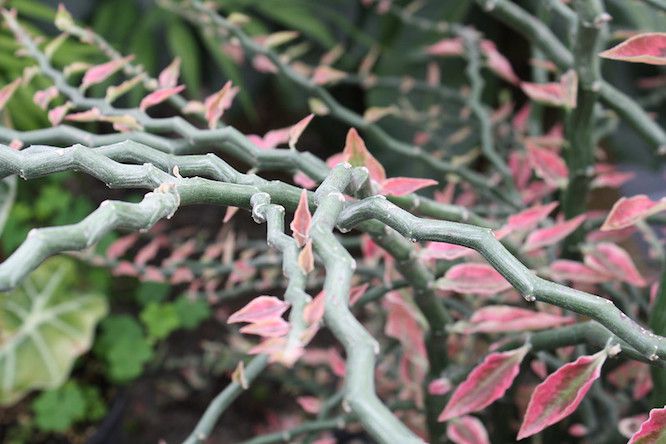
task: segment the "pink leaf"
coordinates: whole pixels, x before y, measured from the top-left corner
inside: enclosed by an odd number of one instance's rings
[[[490,444],[489,438],[485,428],[480,420],[472,416],[464,416],[451,421],[447,426],[447,436],[454,444]]]
[[[617,427],[620,434],[626,438],[630,438],[636,433],[637,433],[643,423],[648,420],[648,414],[644,413],[640,414],[627,417],[623,418],[619,420]]]
[[[289,139],[288,144],[291,149],[295,149],[296,144],[298,141],[301,135],[307,127],[312,119],[314,118],[314,114],[310,114],[304,118],[294,125],[289,129]]]
[[[48,119],[52,126],[56,126],[60,124],[71,107],[72,106],[69,102],[63,105],[59,106],[52,109],[48,112]]]
[[[135,58],[132,54],[128,56],[120,59],[110,61],[106,63],[94,66],[87,70],[84,75],[82,81],[81,88],[85,90],[91,85],[98,84],[104,81],[109,77],[122,68]]]
[[[233,100],[238,91],[238,87],[232,87],[231,81],[227,81],[223,87],[217,92],[207,97],[204,103],[205,111],[205,117],[210,128],[215,128],[226,109],[230,108]]]
[[[549,83],[536,83],[522,82],[520,86],[523,91],[528,97],[537,102],[559,107],[572,108],[576,108],[577,98],[577,91],[578,79],[575,71],[570,70],[562,75],[559,82]]]
[[[659,409],[652,409],[649,414],[648,420],[641,424],[640,429],[631,438],[628,444],[658,444],[663,443],[666,438],[666,407]]]
[[[229,222],[238,211],[239,209],[238,207],[230,206],[226,209],[223,219],[223,223],[225,223]]]
[[[548,268],[548,273],[551,278],[560,281],[569,281],[578,283],[597,284],[608,281],[610,279],[609,275],[602,273],[579,262],[563,259],[554,261]]]
[[[450,391],[452,387],[451,381],[447,378],[439,378],[431,381],[428,386],[427,390],[429,394],[439,396],[444,395]]]
[[[117,259],[123,255],[135,244],[139,237],[138,233],[134,233],[127,235],[120,238],[115,241],[107,248],[106,255],[109,259]]]
[[[171,97],[180,93],[186,88],[183,84],[179,86],[155,90],[143,98],[140,103],[140,109],[143,111],[164,101]]]
[[[576,320],[572,317],[567,317],[510,306],[501,305],[483,307],[474,312],[468,322],[463,322],[456,324],[453,328],[455,332],[468,333],[490,333],[514,331],[529,330],[540,330],[559,326],[572,323]]]
[[[431,55],[438,56],[459,56],[464,54],[464,49],[463,42],[461,38],[450,38],[448,39],[444,39],[434,44],[429,46],[425,48],[426,53]]]
[[[294,217],[290,225],[293,235],[293,237],[296,241],[299,247],[303,247],[306,243],[309,236],[309,232],[311,224],[312,218],[309,208],[308,199],[308,195],[306,190],[302,190],[298,205],[294,214]]]
[[[391,291],[384,296],[383,305],[387,313],[387,317],[384,331],[387,336],[394,338],[400,341],[406,354],[414,354],[418,356],[426,356],[425,344],[423,338],[423,329],[418,321],[418,316],[415,309],[403,299],[402,295],[397,291]]]
[[[657,65],[666,65],[666,33],[656,33],[645,33],[634,36],[612,48],[599,54],[602,57],[616,60]]]
[[[176,57],[159,75],[158,80],[158,84],[160,88],[172,88],[177,85],[180,72],[181,61],[179,57]]]
[[[414,178],[404,177],[396,177],[383,180],[380,184],[380,194],[398,196],[403,196],[414,192],[420,189],[438,184],[437,180],[429,179]]]
[[[309,396],[301,396],[296,398],[297,402],[305,412],[316,415],[320,411],[321,407],[321,400],[315,397]]]
[[[368,170],[371,179],[381,183],[386,179],[386,174],[382,165],[368,150],[363,140],[355,129],[351,128],[347,134],[345,146],[343,152],[342,160],[349,162],[352,166],[359,167],[365,166]]]
[[[605,242],[597,244],[590,252],[585,255],[584,261],[586,265],[600,272],[614,277],[624,282],[640,287],[647,286],[646,282],[637,269],[632,260],[630,255],[622,248],[612,243]]]
[[[305,307],[303,310],[303,318],[305,322],[311,325],[319,322],[323,318],[325,311],[325,294],[322,290],[318,295],[313,298]]]
[[[580,215],[567,221],[557,223],[550,227],[536,230],[531,233],[527,238],[523,248],[524,251],[531,251],[558,243],[574,231],[582,224],[586,217],[585,215]]]
[[[255,322],[242,327],[239,331],[244,334],[251,334],[269,338],[286,336],[285,335],[289,332],[290,324],[280,317],[276,317]]]
[[[464,382],[460,384],[451,397],[438,419],[440,422],[481,410],[503,396],[508,389],[519,372],[522,360],[529,350],[529,345],[517,349],[505,352],[490,353],[482,362],[472,370]]]
[[[38,105],[41,109],[46,110],[50,102],[58,96],[59,92],[56,86],[51,86],[49,88],[35,92],[33,99],[34,103]]]
[[[441,242],[429,242],[426,247],[426,248],[421,251],[421,258],[428,260],[433,259],[454,260],[474,254],[475,251],[467,247]]]
[[[569,174],[568,169],[563,159],[556,153],[548,149],[540,147],[535,144],[528,141],[526,145],[528,156],[528,160],[537,175],[543,179],[548,184],[555,187],[560,187],[566,184]]]
[[[314,188],[318,183],[299,170],[293,177],[293,182],[297,185],[308,190]]]
[[[289,308],[289,304],[275,297],[269,296],[259,296],[251,301],[245,306],[231,315],[227,320],[229,324],[233,323],[246,322],[253,323],[271,319],[280,318],[285,311]]]
[[[270,58],[262,54],[257,54],[252,60],[252,65],[258,72],[265,73],[275,73],[279,71],[277,67]]]
[[[305,275],[309,273],[314,270],[314,258],[312,246],[312,241],[308,240],[303,248],[299,254],[297,260],[299,266]]]
[[[581,356],[575,362],[566,364],[547,377],[542,383],[537,386],[531,396],[524,419],[518,434],[518,440],[534,435],[549,426],[558,422],[575,411],[594,381],[599,377],[602,366],[609,354],[605,349],[591,356]]]
[[[21,78],[18,78],[13,81],[0,89],[0,111],[4,108],[6,104],[11,98],[16,90],[21,84]]]
[[[539,204],[513,215],[509,216],[507,220],[507,226],[511,227],[512,230],[530,230],[534,228],[542,221],[558,206],[558,202],[554,202],[544,205]]]
[[[65,117],[65,120],[71,121],[82,122],[92,122],[100,120],[103,116],[98,108],[92,108],[86,111],[70,114]]]
[[[138,251],[136,256],[134,260],[134,263],[139,266],[144,266],[152,259],[156,256],[164,242],[164,238],[158,237],[152,240]]]
[[[644,195],[638,195],[628,198],[622,197],[614,204],[608,216],[600,229],[603,231],[615,230],[631,226],[644,219],[650,216],[666,209],[666,198],[659,201],[653,201],[648,197]]]
[[[465,263],[453,266],[446,272],[445,276],[437,281],[437,287],[442,290],[454,291],[460,293],[469,293],[481,295],[492,295],[511,288],[511,284],[498,272],[491,266],[487,264],[475,263]]]
[[[349,305],[351,306],[355,304],[365,293],[369,285],[370,284],[366,283],[361,285],[355,286],[350,289],[349,301]]]
[[[333,84],[345,78],[348,75],[344,72],[336,69],[329,66],[323,65],[325,66],[320,66],[315,69],[311,79],[315,85],[320,85]]]
[[[520,83],[520,80],[514,71],[510,63],[497,49],[492,41],[487,40],[483,40],[480,46],[487,59],[488,68],[500,77],[510,83],[516,85]]]

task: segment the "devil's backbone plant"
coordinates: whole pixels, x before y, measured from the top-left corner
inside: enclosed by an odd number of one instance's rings
[[[493,42],[466,24],[428,20],[427,2],[362,1],[357,7],[368,20],[389,20],[425,37],[409,62],[423,65],[423,77],[394,75],[377,66],[384,55],[379,45],[361,51],[351,70],[345,41],[318,55],[297,31],[260,32],[247,12],[217,11],[215,2],[164,0],[159,5],[191,22],[238,67],[278,77],[305,95],[311,112],[289,127],[248,135],[223,122],[240,88],[230,81],[204,99],[190,98],[180,81],[181,59],[174,60],[154,79],[133,56],[119,54],[99,35],[78,25],[62,5],[54,21],[61,34],[45,41],[37,39],[13,9],[1,12],[18,45],[16,56],[29,61],[22,75],[0,88],[0,109],[36,81],[48,83],[33,98],[52,126],[28,131],[0,127],[0,177],[4,179],[3,222],[13,201],[16,176],[28,180],[65,171],[90,175],[112,188],[148,191],[139,202],[107,200],[76,224],[34,229],[0,266],[0,403],[10,405],[35,389],[56,388],[71,398],[79,388],[66,380],[75,359],[89,350],[96,323],[108,312],[104,298],[76,290],[76,282],[63,281],[64,265],[44,260],[65,252],[114,273],[183,288],[188,296],[164,305],[148,304],[141,316],[150,338],[132,343],[133,319],[126,315],[106,324],[96,345],[119,380],[136,375],[151,357],[150,344],[181,326],[194,326],[218,305],[217,318],[230,325],[228,345],[242,355],[227,387],[211,401],[185,443],[206,443],[222,413],[264,372],[282,381],[301,381],[291,408],[271,404],[273,429],[246,442],[346,442],[342,431],[382,443],[500,443],[541,436],[533,442],[666,443],[666,276],[663,223],[666,200],[640,195],[619,198],[609,211],[589,204],[634,178],[616,167],[600,144],[616,136],[619,119],[639,134],[659,157],[666,150],[666,134],[648,112],[663,99],[663,72],[643,81],[649,92],[637,100],[602,78],[601,61],[666,65],[666,33],[630,31],[617,46],[610,44],[611,19],[602,0],[544,1],[533,14],[508,0],[476,0],[481,9],[527,39],[534,54],[532,78],[522,79]],[[219,225],[224,228],[250,215],[266,228],[265,243],[224,232],[203,244],[195,229],[176,235],[152,228],[187,204],[227,206]],[[299,139],[330,119],[349,127],[345,140],[326,140],[336,154],[324,161],[304,149]],[[362,90],[390,90],[393,102],[370,106],[360,113],[337,100],[332,88],[344,85]],[[60,67],[53,59],[68,40],[79,40],[107,57],[101,65],[76,62]],[[135,108],[116,107],[126,93],[140,87],[149,91]],[[487,81],[501,82],[508,93],[488,103],[482,100]],[[426,177],[397,177],[390,171],[407,161]],[[464,68],[460,86],[447,84],[451,61]],[[552,16],[568,31],[563,40],[547,26]],[[94,247],[112,231],[130,232],[101,248]],[[157,109],[177,109],[177,117],[152,117]],[[659,14],[666,10],[662,0],[644,1]],[[102,98],[89,91],[113,80]],[[277,172],[291,181],[265,180],[262,175]],[[234,312],[224,302],[247,296]],[[116,346],[123,340],[137,345],[133,353]],[[85,408],[62,414],[84,419]],[[46,418],[56,431],[63,417]],[[38,408],[53,404],[51,395]]]

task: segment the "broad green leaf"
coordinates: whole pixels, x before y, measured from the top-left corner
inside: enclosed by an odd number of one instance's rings
[[[132,317],[125,315],[116,315],[105,319],[101,324],[101,333],[95,345],[94,353],[106,362],[108,377],[117,382],[126,382],[140,375],[144,365],[153,355],[152,347],[146,338],[140,325]]]
[[[174,306],[177,312],[182,327],[186,329],[195,329],[201,322],[210,317],[211,313],[210,309],[206,301],[199,299],[192,301],[185,296],[181,296],[174,302]]]
[[[64,432],[76,422],[85,418],[86,410],[86,404],[84,394],[78,385],[73,381],[69,381],[57,389],[45,392],[39,395],[32,404],[33,411],[35,412],[35,422],[38,428],[44,431],[55,431]]]
[[[170,303],[160,304],[152,302],[148,304],[141,312],[140,317],[147,329],[149,338],[152,339],[162,339],[166,337],[180,326],[180,320],[178,314],[174,305]]]
[[[71,261],[60,258],[54,258],[45,263],[32,274],[18,290],[0,294],[0,391],[0,404],[6,405],[15,402],[32,389],[56,388],[67,378],[76,358],[88,350],[92,342],[94,329],[100,318],[106,314],[107,306],[105,299],[98,295],[82,293],[77,290],[72,279],[76,268]]]

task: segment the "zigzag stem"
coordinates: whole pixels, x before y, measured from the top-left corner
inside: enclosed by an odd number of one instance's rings
[[[347,164],[336,166],[315,193],[315,199],[318,205],[313,217],[310,234],[315,250],[325,263],[326,275],[324,290],[326,297],[324,318],[327,325],[342,344],[347,356],[347,373],[345,379],[345,397],[343,402],[354,412],[367,431],[380,443],[402,443],[406,444],[423,442],[405,427],[377,397],[374,388],[375,355],[379,352],[379,346],[375,339],[368,333],[348,309],[348,301],[351,277],[353,273],[354,260],[340,244],[332,233],[344,204],[343,193],[351,181],[351,166]]]
[[[507,250],[494,236],[491,230],[452,222],[431,220],[419,218],[397,207],[381,197],[372,197],[349,205],[341,212],[338,224],[343,229],[349,229],[369,219],[376,219],[392,227],[406,237],[416,240],[442,241],[468,247],[478,251],[499,272],[530,302],[541,301],[567,309],[596,320],[610,331],[625,341],[650,360],[666,359],[666,338],[658,336],[642,327],[628,317],[613,304],[610,300],[545,280],[536,276]]]
[[[485,12],[493,16],[520,34],[530,42],[542,50],[545,55],[561,69],[566,70],[574,65],[574,56],[560,41],[547,26],[513,2],[506,0],[476,0],[477,4],[483,8]],[[600,79],[598,92],[604,103],[629,123],[647,141],[657,148],[659,154],[666,154],[666,133],[634,100],[611,85]]]
[[[199,13],[204,15],[203,24],[207,21],[214,24],[216,30],[224,30],[236,38],[246,51],[252,54],[265,56],[276,66],[280,74],[301,88],[310,95],[316,97],[324,103],[332,116],[347,124],[355,127],[365,132],[395,154],[405,156],[422,162],[439,173],[455,175],[465,180],[476,187],[480,191],[500,201],[516,207],[521,205],[516,202],[512,202],[505,193],[501,193],[490,185],[484,176],[462,166],[456,166],[435,158],[417,146],[405,143],[394,138],[377,125],[368,121],[352,110],[343,106],[325,89],[299,74],[280,58],[276,53],[252,40],[244,31],[209,9],[198,1],[194,1],[191,6]],[[194,21],[192,17],[181,7],[174,5],[167,1],[161,1],[165,6],[189,20]],[[203,21],[195,21],[199,26]]]
[[[183,444],[199,444],[206,441],[220,416],[245,389],[241,383],[233,381],[224,390],[217,395],[209,405],[192,432],[183,442]],[[265,355],[260,355],[253,358],[245,368],[244,372],[245,382],[250,385],[254,380],[266,367],[268,363],[268,357]]]

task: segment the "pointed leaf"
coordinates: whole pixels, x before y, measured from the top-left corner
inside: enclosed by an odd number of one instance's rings
[[[548,184],[555,187],[560,187],[566,184],[569,173],[568,169],[563,159],[556,153],[548,149],[540,147],[535,144],[528,141],[526,145],[528,156],[528,160],[537,175],[541,178]]]
[[[459,56],[464,54],[464,47],[462,39],[458,37],[459,38],[449,38],[441,40],[432,45],[428,46],[425,50],[427,54],[438,56]]]
[[[645,33],[634,36],[614,47],[599,54],[602,57],[616,60],[657,65],[666,65],[666,33],[656,33]]]
[[[289,308],[289,303],[272,296],[259,296],[251,301],[245,306],[230,316],[227,320],[229,324],[233,323],[246,322],[253,323],[271,319],[280,318],[285,311]]]
[[[312,241],[308,240],[303,248],[299,254],[298,259],[298,264],[304,274],[310,273],[314,268],[314,258],[312,246]]]
[[[666,442],[666,407],[659,409],[653,409],[650,411],[648,420],[641,424],[640,429],[631,438],[628,444],[658,444]]]
[[[312,119],[314,118],[314,114],[310,114],[304,118],[297,123],[289,129],[289,137],[288,144],[291,149],[295,149],[296,144],[298,141],[301,135],[307,127]]]
[[[520,83],[520,80],[516,74],[507,58],[498,51],[494,43],[488,40],[483,40],[480,45],[480,47],[487,59],[487,65],[490,70],[508,82],[516,85]]]
[[[296,398],[297,402],[305,412],[315,415],[320,411],[322,404],[321,400],[319,398],[311,396],[301,396]]]
[[[578,79],[575,71],[571,70],[562,75],[559,82],[549,83],[536,83],[522,82],[520,86],[523,91],[528,97],[537,102],[559,107],[572,108],[576,108],[577,98],[577,93]]]
[[[576,261],[566,260],[563,259],[554,261],[548,268],[548,275],[552,278],[559,281],[569,281],[578,283],[597,284],[608,281],[610,276]]]
[[[35,92],[33,98],[33,102],[42,109],[46,110],[50,102],[58,96],[59,92],[56,86],[51,86],[49,88]]]
[[[316,296],[307,304],[303,310],[303,319],[310,325],[318,323],[323,318],[325,311],[325,293],[322,291]]]
[[[172,88],[177,85],[180,72],[181,59],[177,56],[159,75],[158,80],[158,84],[160,88]]]
[[[595,380],[599,377],[602,366],[609,354],[605,349],[591,356],[581,356],[575,362],[566,364],[547,377],[542,383],[537,386],[531,396],[517,439],[519,440],[535,434],[547,427],[558,422],[575,411]]]
[[[52,109],[48,112],[48,119],[52,126],[56,126],[60,124],[69,110],[72,106],[71,102],[67,102],[66,104],[56,107]]]
[[[496,305],[494,306],[487,306],[477,310],[471,317],[468,322],[462,322],[453,326],[453,331],[467,334],[472,333],[490,333],[514,331],[527,331],[540,330],[559,326],[575,322],[575,318],[571,317],[567,317],[510,306],[502,305]]]
[[[325,85],[334,84],[347,77],[347,73],[343,71],[338,70],[329,66],[324,65],[316,68],[312,76],[311,81],[316,85]]]
[[[481,363],[473,369],[464,382],[460,384],[451,397],[438,419],[440,422],[481,410],[503,396],[519,373],[521,362],[529,350],[529,345],[517,349],[505,352],[497,352],[489,354]]]
[[[0,110],[2,110],[10,99],[16,90],[21,84],[22,81],[21,78],[18,78],[13,81],[0,89]]]
[[[446,272],[445,276],[437,281],[437,289],[453,291],[460,293],[469,293],[481,295],[492,295],[511,288],[511,284],[498,272],[491,266],[487,264],[475,263],[466,263],[453,266]]]
[[[567,221],[557,223],[550,227],[539,229],[534,231],[528,236],[523,248],[524,251],[531,251],[558,243],[578,228],[584,221],[586,217],[585,215],[580,215]]]
[[[631,226],[648,217],[659,212],[666,210],[666,198],[658,201],[653,201],[645,195],[638,195],[628,198],[622,197],[614,204],[601,229],[603,231],[615,230]]]
[[[91,67],[84,74],[81,85],[81,89],[86,90],[90,85],[98,84],[102,82],[122,68],[135,58],[132,54],[123,58],[109,61],[109,62]]]
[[[238,87],[232,87],[232,81],[227,81],[223,87],[217,92],[207,97],[204,104],[205,110],[205,117],[210,128],[215,128],[217,125],[225,110],[231,107],[233,99],[239,90]]]
[[[447,425],[447,436],[454,444],[490,444],[489,438],[485,428],[480,420],[472,416],[464,416],[453,420]]]
[[[538,204],[509,217],[505,226],[503,229],[507,229],[511,232],[516,231],[524,231],[531,230],[537,226],[542,221],[558,206],[559,202],[554,202],[544,205]]]
[[[365,166],[368,170],[371,179],[380,183],[386,179],[386,174],[382,165],[368,150],[363,140],[358,133],[355,128],[351,128],[348,132],[342,158],[345,161],[349,162],[352,166],[359,167]]]
[[[474,254],[474,250],[467,247],[441,242],[429,242],[426,247],[426,248],[421,251],[421,257],[426,260],[435,259],[450,260],[454,260]]]
[[[180,93],[185,89],[185,85],[176,86],[176,87],[160,89],[154,91],[150,93],[141,100],[139,108],[143,111],[164,101],[171,97]]]
[[[429,179],[402,177],[395,177],[386,179],[380,183],[380,194],[384,195],[403,196],[413,193],[420,189],[438,184],[437,180]]]
[[[590,252],[585,255],[584,261],[586,265],[600,272],[614,277],[624,282],[640,287],[645,287],[647,283],[638,271],[629,254],[622,248],[612,243],[606,242],[597,244]]]
[[[302,190],[302,191],[297,208],[294,214],[294,217],[290,225],[293,235],[293,237],[296,241],[299,247],[303,247],[306,243],[309,236],[309,232],[311,224],[312,218],[309,208],[308,199],[308,195],[306,190]]]
[[[250,334],[268,338],[279,337],[285,336],[289,332],[290,324],[280,317],[263,320],[249,324],[239,329],[239,331],[244,334]]]

